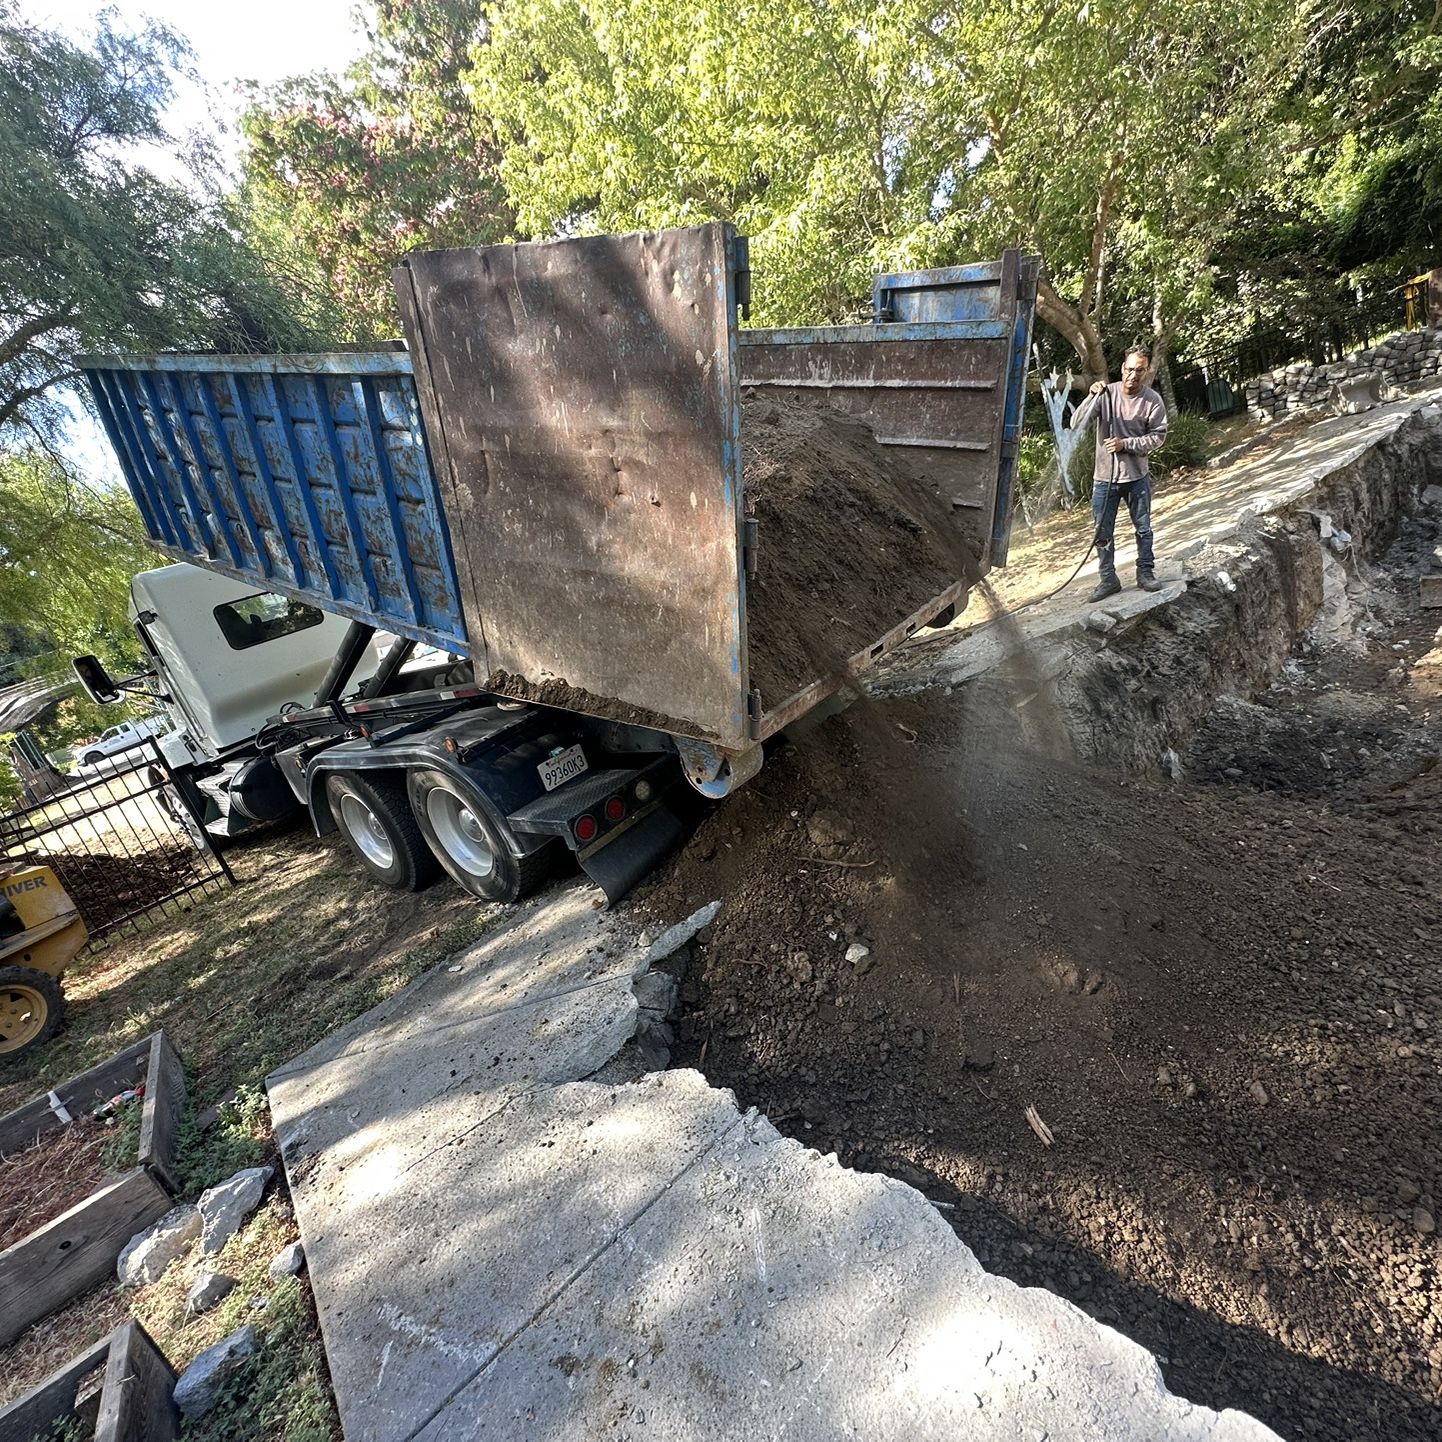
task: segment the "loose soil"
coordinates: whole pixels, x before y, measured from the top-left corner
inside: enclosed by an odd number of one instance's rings
[[[0,1160],[0,1252],[89,1197],[116,1174],[106,1163],[105,1148],[115,1135],[115,1128],[82,1116],[73,1123],[50,1134],[37,1143]]]
[[[768,711],[814,682],[837,673],[848,660],[965,576],[976,575],[976,559],[967,551],[961,519],[935,485],[896,448],[883,447],[866,425],[841,416],[825,405],[780,404],[743,393],[742,449],[747,508],[759,521],[758,570],[747,586],[747,626],[751,683]]]
[[[200,855],[190,846],[172,845],[134,856],[95,852],[40,853],[12,859],[12,864],[23,866],[49,866],[78,908],[92,936],[97,936],[169,897],[188,882],[201,880]]]
[[[1171,1389],[1206,1406],[1243,1408],[1291,1439],[1433,1439],[1442,1434],[1442,1302],[1438,1290],[1437,1197],[1442,1188],[1442,985],[1435,800],[1437,695],[1423,642],[1435,627],[1406,590],[1407,556],[1398,552],[1372,585],[1393,600],[1366,613],[1368,656],[1332,644],[1303,650],[1265,711],[1325,720],[1295,724],[1304,758],[1279,766],[1272,731],[1259,743],[1219,705],[1185,763],[1192,779],[1177,786],[1084,769],[1033,743],[1058,729],[1024,703],[1032,742],[1022,739],[1012,702],[985,712],[968,691],[860,704],[773,753],[762,775],[704,822],[682,854],[638,898],[639,909],[667,923],[715,897],[724,902],[684,986],[675,1064],[696,1066],[808,1144],[923,1187],[989,1269],[1059,1292],[1157,1353]],[[1024,1120],[1033,1105],[1056,1138],[1047,1148]],[[1385,726],[1358,700],[1381,686]]]

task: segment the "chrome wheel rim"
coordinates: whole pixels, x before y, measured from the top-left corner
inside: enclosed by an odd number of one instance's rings
[[[462,798],[443,788],[435,787],[426,796],[427,816],[441,846],[452,860],[471,875],[481,878],[489,876],[495,868],[495,854],[476,816]]]
[[[347,792],[342,795],[340,803],[341,816],[347,833],[365,858],[382,869],[389,869],[395,862],[395,851],[379,819],[369,805],[352,793]]]

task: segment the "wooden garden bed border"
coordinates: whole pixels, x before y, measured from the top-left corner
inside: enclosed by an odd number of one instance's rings
[[[137,1165],[0,1253],[0,1347],[7,1346],[28,1327],[113,1273],[118,1256],[129,1239],[171,1209],[176,1191],[175,1156],[179,1125],[185,1106],[184,1072],[178,1057],[162,1030],[55,1088],[56,1096],[74,1116],[145,1079]],[[64,1125],[54,1113],[47,1094],[0,1118],[0,1153],[31,1145]]]
[[[0,1442],[27,1442],[68,1418],[76,1418],[84,1429],[93,1426],[95,1442],[170,1442],[180,1434],[173,1396],[176,1377],[173,1369],[140,1323],[131,1319],[0,1411]],[[105,1369],[101,1389],[77,1406],[79,1390],[103,1363]]]

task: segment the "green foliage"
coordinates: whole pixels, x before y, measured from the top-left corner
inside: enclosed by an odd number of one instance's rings
[[[0,452],[0,607],[12,639],[11,646],[22,645],[26,654],[11,650],[15,666],[25,674],[68,669],[69,656],[90,651],[116,667],[130,667],[138,662],[137,644],[126,614],[131,576],[156,564],[154,554],[145,546],[139,517],[127,493],[118,488],[100,489],[81,484],[50,451],[36,447],[20,452]]]
[[[472,46],[486,35],[480,0],[379,0],[367,32],[370,49],[343,77],[320,75],[293,79],[256,96],[241,123],[246,140],[244,201],[249,233],[277,269],[289,275],[340,332],[358,341],[399,332],[390,271],[410,248],[476,245],[504,239],[512,218],[496,173],[497,153],[490,124],[462,83]]]
[[[1169,419],[1166,443],[1152,455],[1151,468],[1159,474],[1178,468],[1203,464],[1210,455],[1211,424],[1206,417],[1196,413],[1183,411]]]
[[[126,1171],[137,1163],[144,1102],[142,1098],[134,1098],[117,1106],[112,1132],[101,1147],[101,1157],[106,1170],[112,1173]]]
[[[261,1083],[247,1083],[238,1088],[233,1102],[220,1108],[218,1119],[206,1131],[199,1128],[194,1107],[188,1106],[177,1133],[176,1178],[183,1195],[194,1196],[242,1169],[262,1164],[267,1150],[265,1138],[269,1128],[268,1104]]]
[[[0,172],[5,178],[5,224],[0,229],[0,436],[24,424],[48,432],[60,423],[52,388],[75,375],[74,357],[84,349],[158,349],[180,346],[241,350],[268,349],[298,342],[302,334],[256,253],[237,238],[223,203],[163,180],[132,157],[145,147],[169,143],[160,119],[175,77],[189,63],[186,48],[173,32],[152,22],[133,34],[118,29],[114,12],[102,12],[89,47],[21,18],[12,0],[0,0]],[[194,158],[199,188],[212,178],[201,157]]]
[[[185,1420],[181,1434],[185,1442],[228,1442],[237,1438],[283,1437],[289,1442],[333,1442],[340,1434],[319,1332],[300,1285],[293,1278],[279,1287],[256,1320],[261,1342],[255,1355],[220,1382],[214,1408],[202,1418]]]

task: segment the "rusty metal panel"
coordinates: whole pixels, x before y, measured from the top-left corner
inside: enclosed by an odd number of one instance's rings
[[[735,313],[736,238],[729,226],[414,254],[395,274],[419,397],[451,520],[464,612],[480,679],[511,695],[536,695],[596,715],[633,707],[674,730],[740,746],[746,742],[746,666],[739,535],[741,492]]]

